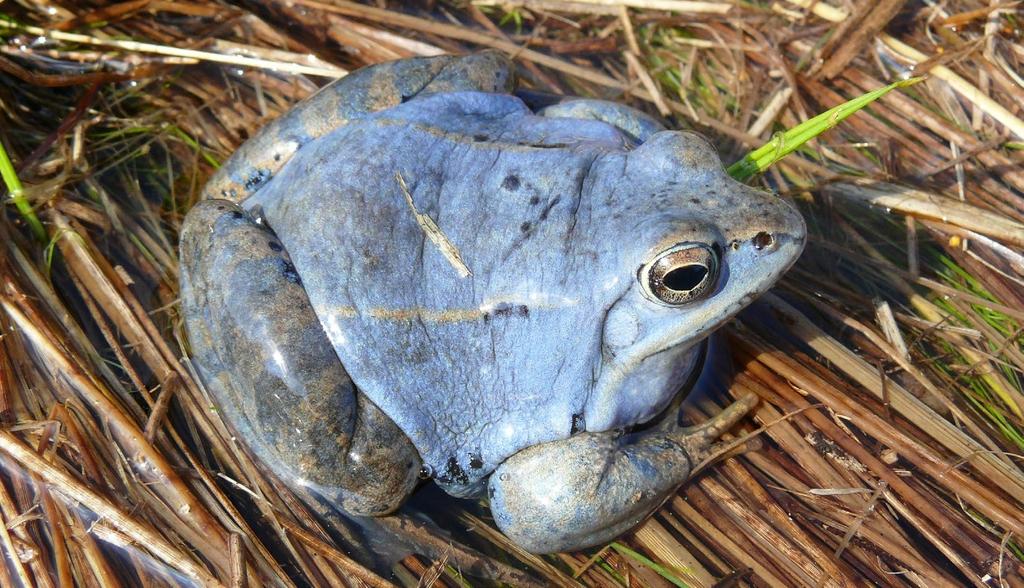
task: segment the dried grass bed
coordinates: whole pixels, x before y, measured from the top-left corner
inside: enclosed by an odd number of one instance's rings
[[[843,586],[868,584],[1023,586],[1024,499],[1022,393],[1024,306],[1024,156],[1021,14],[1015,4],[956,0],[939,5],[866,0],[853,7],[803,0],[736,5],[718,2],[555,0],[355,4],[338,0],[204,2],[21,0],[0,7],[19,23],[78,36],[0,29],[0,137],[26,187],[20,207],[35,209],[46,235],[38,240],[13,202],[0,225],[0,459],[4,463],[0,497],[0,586],[325,585],[506,584]],[[406,514],[384,523],[420,547],[390,570],[362,567],[372,548],[340,520],[319,518],[282,484],[264,473],[234,441],[189,370],[177,307],[176,230],[207,175],[251,132],[334,75],[385,59],[486,46],[514,54],[527,83],[538,89],[623,100],[713,136],[728,163],[786,127],[907,73],[929,76],[923,84],[890,95],[792,155],[757,181],[798,202],[813,234],[805,255],[777,290],[723,332],[738,367],[718,405],[750,391],[763,400],[745,427],[761,447],[710,467],[637,530],[604,549],[540,558],[518,552],[498,535],[478,504],[446,507],[442,522],[451,536]],[[719,410],[706,400],[689,408],[694,417]]]

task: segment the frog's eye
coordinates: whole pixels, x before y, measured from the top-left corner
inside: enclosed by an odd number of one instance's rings
[[[712,292],[717,282],[719,261],[717,252],[707,245],[690,243],[675,246],[659,254],[654,260],[642,267],[639,277],[645,293],[657,300],[670,305],[680,305],[702,299]]]

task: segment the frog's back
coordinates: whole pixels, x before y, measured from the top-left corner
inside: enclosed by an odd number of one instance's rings
[[[337,353],[359,388],[403,429],[442,482],[468,488],[519,448],[566,437],[585,426],[587,401],[600,364],[602,316],[627,287],[614,271],[613,246],[586,237],[594,194],[611,195],[624,167],[629,140],[613,127],[599,122],[536,117],[514,96],[461,92],[419,98],[340,128],[305,147],[245,205],[260,209],[289,252],[311,301]],[[635,405],[617,408],[623,413],[598,419],[625,424],[648,418],[669,399],[638,398]]]

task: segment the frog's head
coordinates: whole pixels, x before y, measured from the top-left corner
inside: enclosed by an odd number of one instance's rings
[[[696,356],[694,348],[714,330],[771,287],[796,260],[805,242],[805,222],[791,205],[771,194],[740,184],[726,174],[714,149],[699,135],[683,132],[660,132],[627,156],[623,178],[606,219],[597,224],[611,226],[623,237],[598,236],[618,248],[618,252],[605,251],[618,260],[620,274],[629,281],[605,314],[601,345],[602,367],[587,410],[588,429],[597,430],[625,422],[646,420],[680,385]]]

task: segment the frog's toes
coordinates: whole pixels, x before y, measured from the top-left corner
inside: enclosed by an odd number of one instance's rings
[[[311,306],[300,279],[283,246],[272,231],[253,222],[242,209],[225,200],[207,200],[196,205],[186,218],[181,237],[181,279],[183,311],[195,366],[226,420],[238,431],[255,453],[288,483],[310,487],[353,514],[382,514],[396,508],[415,485],[420,459],[409,441],[379,409],[358,393],[336,355]]]
[[[601,121],[616,127],[632,139],[640,143],[644,142],[655,133],[666,130],[665,125],[656,118],[626,105],[596,99],[570,98],[541,108],[537,111],[538,115],[554,118],[569,118]]]
[[[665,498],[690,476],[694,466],[707,456],[714,440],[752,408],[756,401],[751,396],[735,403],[706,423],[697,427],[664,431],[654,429],[621,438],[613,432],[578,434],[567,439],[529,447],[507,459],[491,476],[489,487],[491,510],[498,527],[517,544],[532,552],[541,553],[576,550],[606,542],[636,525],[663,502]]]

